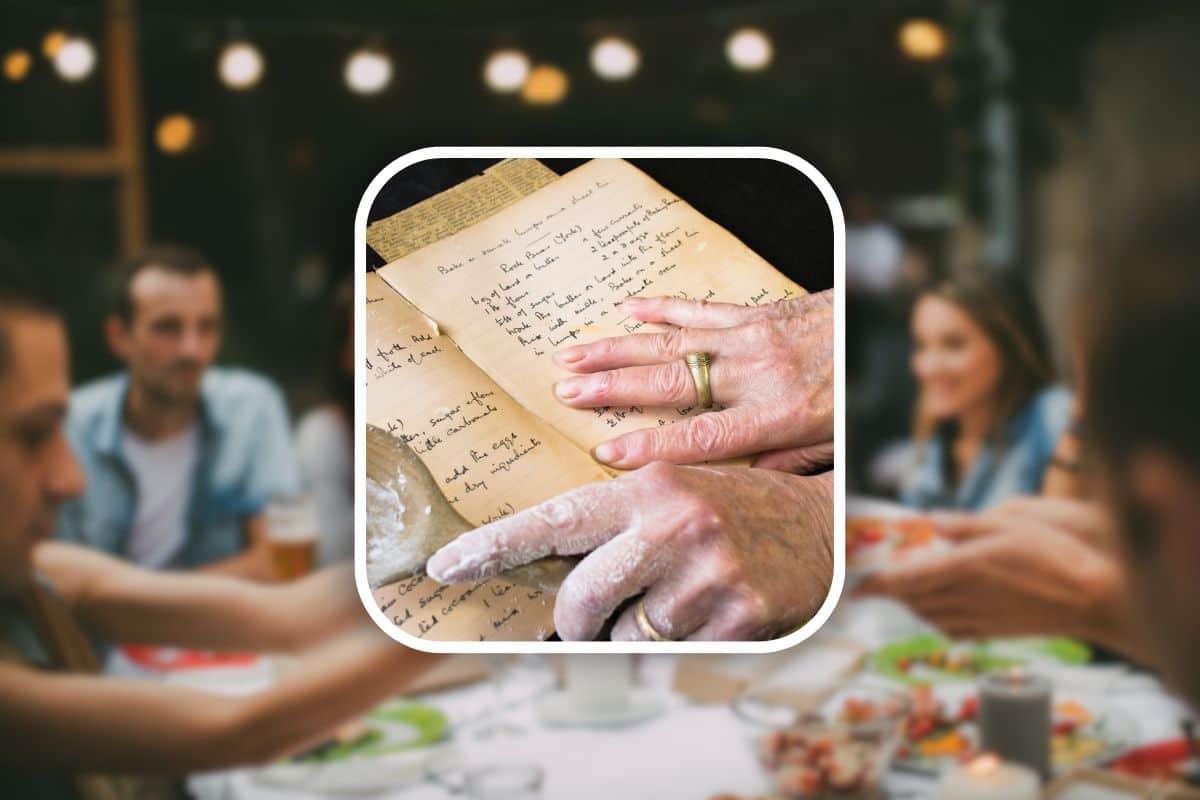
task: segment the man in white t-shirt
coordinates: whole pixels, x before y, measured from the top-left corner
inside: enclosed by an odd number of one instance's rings
[[[59,538],[86,544],[151,568],[210,568],[247,577],[266,579],[274,577],[262,511],[271,496],[296,492],[298,480],[290,446],[288,415],[281,394],[267,379],[247,371],[213,366],[221,342],[222,294],[217,274],[201,255],[180,247],[157,247],[142,254],[126,265],[104,333],[112,350],[128,366],[126,371],[85,385],[73,391],[67,432],[88,476],[88,490],[65,506],[58,527]]]

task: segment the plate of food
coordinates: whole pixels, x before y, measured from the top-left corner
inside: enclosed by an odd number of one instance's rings
[[[327,740],[284,760],[254,771],[256,781],[278,788],[299,789],[309,792],[347,793],[372,793],[421,782],[432,768],[444,766],[452,754],[445,743],[449,722],[442,712],[430,706],[407,702],[397,702],[378,707],[361,719],[345,726]]]
[[[1091,659],[1090,647],[1075,640],[1058,637],[985,640],[978,642],[956,642],[937,634],[925,633],[893,641],[878,649],[871,657],[871,664],[876,673],[909,685],[938,684],[972,681],[987,672],[1038,663],[1085,664]]]
[[[925,774],[937,774],[950,764],[968,761],[980,754],[978,727],[979,701],[973,692],[953,700],[939,697],[930,686],[913,688],[908,715],[904,723],[902,740],[896,752],[895,767]],[[1133,720],[1126,714],[1100,707],[1077,698],[1066,697],[1056,699],[1052,712],[1052,725],[1050,741],[1052,770],[1058,773],[1103,763],[1129,747],[1135,739],[1136,729]]]
[[[895,504],[881,501],[856,500],[849,503],[846,526],[846,547],[847,585],[852,587],[868,575],[909,559],[932,555],[952,547],[951,543],[939,536],[931,518]]]
[[[746,726],[751,745],[760,763],[770,777],[776,796],[790,798],[857,799],[882,797],[881,781],[888,768],[899,739],[901,726],[907,715],[908,699],[904,691],[867,686],[848,686],[837,691],[818,708],[804,708],[779,701],[776,696],[752,692],[739,696],[733,703],[733,710]]]

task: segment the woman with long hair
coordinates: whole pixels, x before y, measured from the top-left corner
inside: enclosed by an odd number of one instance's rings
[[[1072,400],[1070,392],[1056,385],[1045,335],[1029,292],[1015,279],[985,268],[931,286],[918,295],[910,318],[913,343],[911,367],[919,387],[915,426],[918,460],[901,495],[905,503],[914,507],[980,510],[1012,495],[1039,493],[1059,440],[1070,425]]]

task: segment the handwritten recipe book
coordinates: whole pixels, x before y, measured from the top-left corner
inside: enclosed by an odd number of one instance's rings
[[[591,458],[590,449],[615,435],[645,427],[670,424],[695,412],[689,408],[640,408],[570,409],[555,398],[552,385],[564,375],[550,358],[557,349],[598,338],[659,329],[622,315],[617,305],[628,295],[665,295],[748,304],[766,303],[804,292],[741,242],[625,160],[597,158],[559,177],[535,160],[508,160],[472,180],[368,228],[368,243],[391,262],[366,277],[367,421],[406,441],[429,468],[449,502],[470,522],[483,525],[583,484],[617,475]],[[420,575],[381,588],[374,594],[385,614],[404,631],[420,638],[460,640],[542,640],[553,633],[553,596],[497,578],[475,584],[444,586]]]

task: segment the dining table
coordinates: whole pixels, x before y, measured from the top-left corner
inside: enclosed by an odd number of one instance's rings
[[[752,798],[772,796],[772,781],[757,759],[756,732],[726,703],[701,703],[676,690],[674,677],[681,655],[632,655],[637,690],[656,698],[655,712],[624,724],[548,722],[539,711],[541,699],[560,685],[562,670],[555,668],[553,656],[520,655],[501,664],[495,656],[477,656],[489,660],[491,678],[406,698],[440,710],[448,721],[446,740],[437,759],[421,777],[372,789],[369,796],[402,800],[441,800],[465,796],[460,777],[467,771],[496,766],[527,766],[541,774],[541,799],[606,800],[613,798],[708,798],[727,794]],[[1056,690],[1129,720],[1129,746],[1179,737],[1180,721],[1190,715],[1188,707],[1170,694],[1154,676],[1122,663],[1039,664]],[[825,636],[858,642],[867,652],[902,637],[932,630],[897,603],[879,599],[843,600],[835,614],[809,642],[797,645],[795,653],[820,644]],[[331,800],[348,794],[322,788],[319,764],[313,766],[312,779],[284,786],[267,779],[269,768],[251,766],[192,775],[186,780],[187,791],[200,800]],[[156,670],[110,658],[110,671],[175,682],[213,692],[244,693],[266,689],[288,662],[282,657],[260,656],[251,660],[175,670]],[[885,796],[896,798],[935,798],[937,778],[893,767],[886,773],[882,786]],[[845,681],[884,681],[865,664]]]

